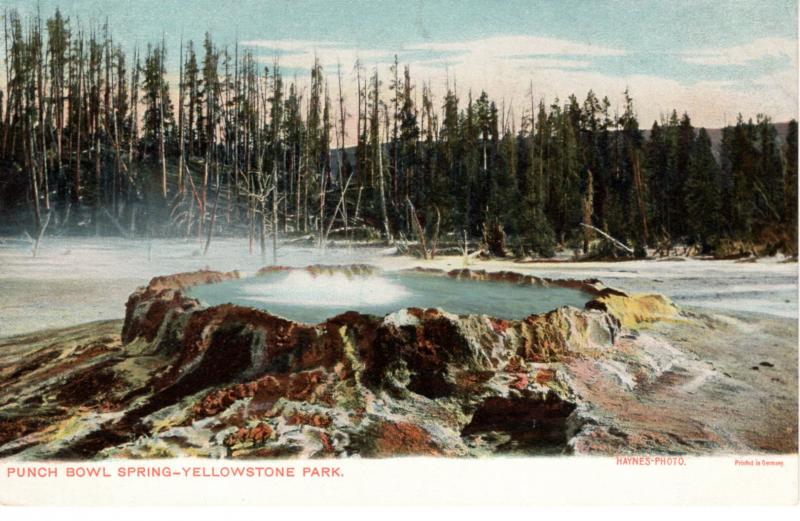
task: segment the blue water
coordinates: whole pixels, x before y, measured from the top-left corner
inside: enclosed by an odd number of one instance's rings
[[[499,318],[520,319],[532,314],[545,312],[567,305],[581,308],[592,297],[588,294],[574,289],[551,287],[546,288],[502,282],[458,280],[443,276],[417,273],[386,273],[364,276],[349,276],[342,273],[313,275],[303,270],[296,270],[194,287],[187,292],[207,305],[230,303],[266,310],[272,314],[305,323],[319,323],[330,317],[349,311],[382,316],[406,307],[439,308],[458,314],[484,314]]]

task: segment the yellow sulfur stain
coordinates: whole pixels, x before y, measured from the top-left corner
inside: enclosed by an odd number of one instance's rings
[[[665,296],[654,294],[633,294],[628,296],[616,295],[607,295],[596,299],[606,305],[608,311],[618,319],[624,327],[635,330],[647,323],[662,321],[669,321],[673,322],[680,321],[680,313],[677,307]]]

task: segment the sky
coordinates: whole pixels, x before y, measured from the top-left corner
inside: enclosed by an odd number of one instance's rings
[[[796,0],[674,0],[670,1],[624,0],[541,1],[533,0],[480,1],[408,0],[403,1],[203,0],[40,0],[37,5],[43,16],[50,16],[57,8],[86,27],[107,20],[116,41],[129,49],[165,38],[172,67],[176,71],[181,38],[200,42],[209,30],[217,44],[250,48],[263,64],[270,67],[276,58],[285,74],[295,75],[303,82],[316,55],[328,72],[335,74],[339,62],[345,77],[345,96],[350,104],[354,95],[353,64],[357,58],[386,78],[396,54],[401,64],[409,64],[414,83],[428,82],[440,102],[447,84],[455,85],[462,100],[483,90],[518,115],[529,105],[529,93],[549,104],[557,98],[563,102],[573,92],[582,101],[590,89],[600,96],[608,96],[614,107],[621,107],[624,89],[630,89],[643,128],[674,110],[688,112],[697,126],[716,127],[733,122],[739,112],[748,118],[764,112],[778,122],[797,117],[798,90],[797,5]],[[37,3],[31,0],[0,0],[0,5],[17,9],[23,14],[36,12]]]

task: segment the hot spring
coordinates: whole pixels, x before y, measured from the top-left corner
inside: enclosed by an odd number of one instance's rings
[[[463,280],[451,277],[421,272],[387,272],[373,271],[357,274],[332,270],[316,273],[301,269],[268,271],[258,276],[192,287],[187,290],[186,294],[210,306],[228,303],[260,309],[293,321],[314,324],[348,311],[381,316],[407,307],[438,308],[457,314],[483,314],[499,318],[516,320],[535,314],[550,311],[564,305],[582,308],[593,296],[577,289],[552,285],[544,286],[492,280]]]

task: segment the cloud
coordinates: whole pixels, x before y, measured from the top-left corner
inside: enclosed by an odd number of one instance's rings
[[[276,56],[281,67],[292,68],[311,68],[316,57],[324,69],[334,69],[339,63],[344,68],[351,66],[357,60],[372,63],[390,63],[398,53],[385,49],[361,49],[339,42],[299,40],[287,39],[289,40],[252,40],[241,42],[243,46],[267,51],[273,54],[269,56],[259,55],[259,61],[271,63]]]
[[[683,61],[693,64],[712,66],[742,66],[768,58],[789,58],[795,63],[797,59],[797,42],[786,38],[771,38],[760,38],[746,44],[724,48],[692,50],[682,53]]]
[[[396,53],[401,64],[410,66],[416,95],[420,95],[423,82],[430,87],[435,106],[440,106],[447,88],[456,88],[463,108],[470,92],[475,99],[483,89],[509,112],[512,107],[516,121],[530,106],[529,96],[532,89],[537,105],[541,98],[548,104],[559,98],[562,104],[573,92],[581,103],[590,89],[600,97],[608,96],[613,110],[623,110],[623,91],[630,89],[643,129],[675,110],[688,112],[697,126],[717,127],[730,122],[741,112],[747,118],[763,112],[780,122],[797,116],[796,54],[791,41],[778,38],[759,39],[747,45],[726,48],[697,50],[680,56],[686,60],[703,60],[703,64],[747,64],[766,57],[788,56],[794,60],[780,70],[755,70],[745,78],[734,76],[714,81],[671,78],[655,73],[617,75],[605,70],[597,58],[624,56],[626,51],[578,42],[531,36],[498,36],[489,38],[456,42],[428,42],[393,48],[361,48],[342,42],[295,40],[258,40],[243,43],[256,49],[260,59],[269,62],[276,56],[282,68],[311,69],[315,55],[327,72],[335,75],[337,63],[342,65],[342,86],[348,113],[355,114],[356,86],[353,65],[358,58],[369,76],[373,67],[377,68],[383,81],[382,96],[389,100],[389,67]],[[355,119],[351,117],[348,123],[348,142],[353,142],[355,134]],[[309,78],[302,76],[297,78],[302,90]]]
[[[432,42],[408,46],[406,49],[456,52],[471,55],[491,55],[497,57],[512,57],[522,55],[567,55],[590,56],[621,56],[627,54],[624,50],[598,46],[574,41],[536,36],[512,35],[510,36],[496,36],[482,39],[456,42]]]
[[[510,57],[507,59],[519,62],[518,67],[545,69],[581,69],[590,67],[593,62],[586,60],[576,60],[545,58],[534,58],[523,56],[518,57]]]
[[[252,40],[241,42],[244,46],[269,51],[278,56],[282,67],[308,68],[316,56],[325,69],[340,64],[352,63],[357,59],[370,64],[392,63],[396,54],[401,61],[443,66],[450,66],[458,64],[471,64],[478,65],[501,60],[504,67],[528,67],[564,69],[586,68],[592,64],[586,60],[566,59],[562,57],[622,56],[626,52],[622,50],[561,39],[531,36],[497,36],[482,39],[444,42],[431,42],[407,45],[395,50],[370,48],[359,48],[338,42],[299,40]]]
[[[283,40],[249,40],[241,42],[240,45],[247,47],[264,48],[272,50],[304,52],[309,49],[320,48],[339,47],[343,44],[337,42],[329,41],[305,40],[289,39]]]

